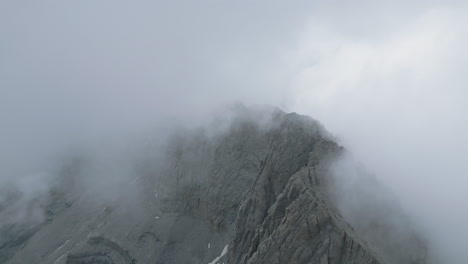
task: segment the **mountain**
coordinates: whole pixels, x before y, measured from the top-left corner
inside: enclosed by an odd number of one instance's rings
[[[350,173],[359,175],[356,182],[366,183],[341,188],[340,179],[333,172],[333,164],[347,154],[346,150],[337,144],[320,123],[310,117],[285,112],[272,107],[247,107],[238,105],[213,121],[211,125],[198,129],[180,129],[175,131],[154,154],[150,149],[135,167],[130,178],[111,195],[112,199],[101,200],[87,193],[81,178],[86,173],[87,159],[74,159],[62,169],[60,181],[50,192],[46,203],[42,205],[46,218],[39,223],[11,224],[0,228],[0,263],[17,264],[42,263],[58,264],[189,263],[219,264],[264,263],[375,264],[392,263],[405,264],[428,263],[424,240],[413,227],[410,220],[399,207],[397,200],[381,186],[374,177],[355,167],[348,168]],[[7,204],[0,206],[0,214],[9,208]],[[103,192],[112,192],[114,184],[108,186]],[[343,203],[343,196],[349,203]]]

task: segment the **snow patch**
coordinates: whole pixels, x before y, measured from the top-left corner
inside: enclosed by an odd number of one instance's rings
[[[228,247],[228,245],[226,245],[221,253],[221,255],[215,258],[212,262],[208,263],[209,264],[217,264],[221,258],[225,255],[226,255]]]
[[[70,239],[65,242],[60,246],[53,252],[50,254],[52,255],[58,251],[66,244],[70,241]]]
[[[55,264],[67,254],[64,254],[58,258],[53,264]]]

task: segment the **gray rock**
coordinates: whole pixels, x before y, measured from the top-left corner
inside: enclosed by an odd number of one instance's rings
[[[375,239],[381,231],[391,232],[392,226],[384,222],[378,229],[364,232],[372,221],[360,225],[344,219],[336,202],[330,195],[331,180],[329,164],[345,150],[336,144],[317,121],[294,113],[288,114],[274,108],[246,108],[240,104],[235,109],[229,122],[217,121],[213,125],[220,129],[202,129],[194,131],[177,131],[168,142],[162,159],[158,158],[158,163],[147,160],[140,165],[129,185],[136,186],[138,199],[129,199],[124,195],[118,195],[114,201],[101,203],[68,193],[78,185],[69,170],[64,171],[66,181],[51,194],[48,205],[44,209],[48,218],[42,223],[31,226],[11,226],[0,231],[0,263],[18,264],[23,263],[79,264],[90,263],[215,263],[317,263],[321,264],[346,263],[424,263],[424,246],[417,247],[417,252],[400,251],[395,243],[380,242]],[[396,209],[395,215],[404,217],[403,213]]]

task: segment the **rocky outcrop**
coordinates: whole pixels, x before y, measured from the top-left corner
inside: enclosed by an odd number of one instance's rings
[[[11,231],[0,247],[3,258],[0,263],[132,263],[228,263],[232,264],[251,263],[347,263],[424,263],[424,257],[414,258],[414,253],[390,249],[389,244],[376,242],[373,235],[365,234],[366,225],[356,228],[345,219],[330,192],[332,186],[330,165],[344,150],[334,142],[317,121],[294,113],[287,114],[275,108],[261,109],[238,106],[228,122],[214,123],[216,129],[206,128],[193,131],[178,131],[167,141],[162,157],[154,161],[150,158],[139,164],[128,184],[139,195],[116,195],[112,202],[99,203],[76,195],[67,195],[67,190],[75,189],[77,179],[67,180],[60,193],[52,196],[46,211],[48,220],[21,236],[21,231]],[[386,230],[393,227],[384,223],[377,230]],[[417,256],[423,256],[425,251],[418,248]],[[394,214],[405,216],[399,211]]]
[[[327,163],[341,151],[340,147],[323,135],[317,123],[309,118],[293,114],[286,116],[271,140],[268,154],[263,162],[258,178],[249,195],[240,208],[232,248],[229,252],[227,259],[227,263],[382,263],[366,245],[364,241],[359,240],[352,230],[339,216],[325,200],[322,190],[326,185]]]

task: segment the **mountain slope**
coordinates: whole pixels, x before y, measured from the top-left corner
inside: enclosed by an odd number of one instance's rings
[[[311,118],[270,108],[248,108],[237,106],[228,123],[213,123],[216,129],[180,130],[173,135],[157,158],[150,155],[137,166],[131,179],[125,182],[127,191],[114,196],[111,200],[97,201],[80,190],[80,176],[86,172],[86,162],[74,164],[71,169],[63,170],[63,182],[53,190],[46,206],[47,222],[28,226],[11,226],[2,231],[0,241],[0,263],[49,263],[53,264],[116,263],[337,263],[424,263],[424,246],[418,247],[416,252],[394,249],[387,255],[388,242],[379,243],[373,235],[393,227],[384,222],[370,235],[360,232],[368,227],[353,228],[342,216],[330,192],[332,177],[329,164],[344,152],[330,137],[320,124]]]

